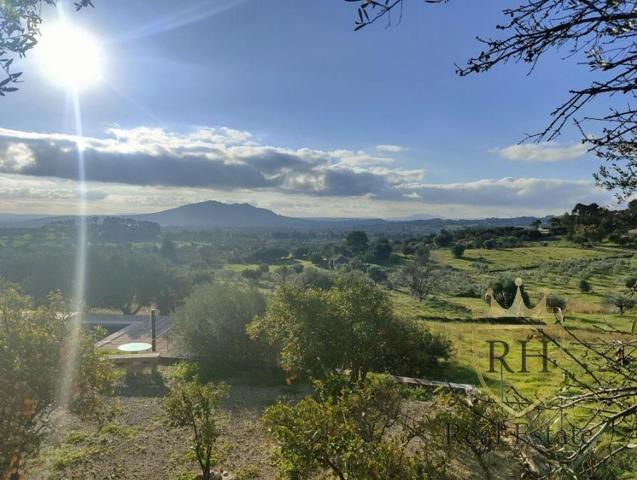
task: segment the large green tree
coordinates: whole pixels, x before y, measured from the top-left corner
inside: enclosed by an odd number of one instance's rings
[[[397,317],[394,312],[392,302],[387,294],[361,274],[353,273],[336,278],[334,286],[326,290],[302,287],[298,284],[283,284],[276,289],[269,301],[265,315],[257,318],[250,326],[250,335],[278,348],[281,365],[290,372],[306,372],[313,376],[322,376],[340,370],[349,370],[352,381],[363,378],[370,372],[385,372],[408,375],[420,375],[435,365],[438,359],[449,357],[449,343],[444,338],[432,334],[423,326]]]

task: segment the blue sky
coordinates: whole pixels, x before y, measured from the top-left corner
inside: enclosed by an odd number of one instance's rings
[[[527,66],[512,64],[482,75],[460,78],[453,67],[480,50],[474,36],[492,34],[508,1],[459,1],[437,7],[409,1],[401,25],[377,24],[354,33],[355,7],[341,0],[242,0],[96,2],[95,8],[76,13],[67,7],[70,22],[90,32],[102,46],[106,67],[103,81],[81,93],[82,126],[86,137],[89,210],[98,214],[152,211],[206,199],[250,203],[285,214],[303,216],[401,216],[427,214],[455,217],[560,213],[579,201],[612,202],[611,195],[594,188],[591,177],[598,164],[579,143],[577,132],[568,129],[556,144],[515,146],[526,134],[544,127],[550,111],[567,97],[568,89],[588,82],[587,70],[557,54],[546,57],[530,77]],[[25,72],[20,91],[0,100],[0,212],[64,213],[74,211],[77,200],[72,157],[68,154],[75,128],[70,101],[61,87],[51,84],[34,53],[19,65]],[[58,13],[50,9],[44,22],[56,22]]]

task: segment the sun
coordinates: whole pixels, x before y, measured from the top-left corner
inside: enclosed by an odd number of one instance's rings
[[[65,21],[43,27],[42,34],[37,46],[37,61],[45,78],[63,87],[81,90],[91,87],[101,80],[103,73],[104,55],[99,43],[87,32]]]

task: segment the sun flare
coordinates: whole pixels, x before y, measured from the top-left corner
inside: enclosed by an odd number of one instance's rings
[[[41,38],[37,47],[38,55],[38,62],[45,77],[52,82],[65,87],[80,90],[90,87],[99,82],[103,74],[104,55],[99,43],[87,32],[67,22],[60,22],[43,29]]]

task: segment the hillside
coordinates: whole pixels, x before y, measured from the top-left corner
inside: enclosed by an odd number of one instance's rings
[[[279,215],[269,210],[252,206],[248,204],[227,204],[212,200],[199,203],[185,205],[175,208],[154,213],[128,216],[137,220],[153,221],[163,227],[199,228],[203,229],[220,227],[265,228],[276,228],[298,226],[309,221]]]

